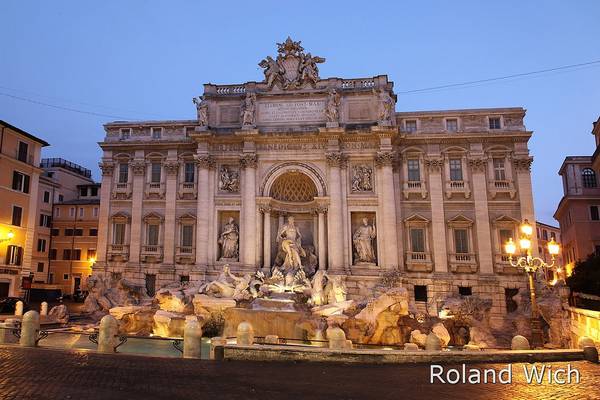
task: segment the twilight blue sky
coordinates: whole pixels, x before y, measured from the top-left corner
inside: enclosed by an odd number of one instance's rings
[[[52,144],[42,155],[63,157],[91,168],[98,179],[99,148],[96,143],[103,138],[103,123],[117,119],[193,119],[196,113],[191,98],[202,93],[202,83],[234,83],[263,79],[258,63],[264,56],[276,54],[275,44],[290,35],[313,54],[328,58],[320,68],[322,77],[364,77],[387,73],[394,83],[396,92],[538,70],[600,59],[600,2],[596,1],[399,1],[243,1],[209,2],[176,0],[168,1],[117,0],[95,1],[49,1],[1,0],[0,13],[0,118],[43,138]],[[554,224],[552,215],[563,191],[557,171],[566,155],[591,155],[594,149],[590,125],[600,116],[600,64],[583,68],[465,88],[398,95],[397,111],[512,106],[527,108],[526,127],[535,132],[530,144],[534,158],[533,181],[537,218]],[[105,117],[65,111],[6,96],[8,95],[116,117]]]

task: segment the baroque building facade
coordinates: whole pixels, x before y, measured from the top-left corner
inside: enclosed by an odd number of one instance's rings
[[[451,294],[476,295],[493,300],[492,322],[500,324],[517,289],[526,286],[526,278],[509,264],[501,243],[516,235],[521,220],[535,221],[532,194],[528,142],[532,133],[524,127],[524,108],[503,108],[413,112],[396,112],[393,85],[385,75],[358,79],[320,78],[317,66],[326,60],[304,52],[300,43],[289,40],[279,44],[277,58],[267,57],[259,64],[264,70],[264,81],[232,85],[204,84],[204,94],[196,99],[197,119],[180,121],[116,122],[105,124],[106,138],[99,144],[103,151],[97,261],[93,266],[94,273],[111,274],[145,284],[150,293],[163,285],[175,281],[212,279],[228,264],[234,272],[245,273],[293,264],[295,255],[308,275],[317,268],[344,277],[350,297],[365,294],[386,275],[399,276],[422,310],[434,315],[441,300]]]

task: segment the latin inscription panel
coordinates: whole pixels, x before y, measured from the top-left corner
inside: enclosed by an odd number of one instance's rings
[[[288,123],[293,124],[311,122],[321,122],[325,121],[324,109],[326,103],[326,99],[320,100],[287,101],[277,102],[262,102],[258,104],[258,111],[257,119],[258,123]]]

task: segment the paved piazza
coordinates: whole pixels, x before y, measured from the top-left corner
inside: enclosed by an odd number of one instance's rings
[[[285,399],[294,398],[329,399],[335,398],[352,399],[376,398],[381,399],[417,398],[471,399],[599,399],[600,366],[584,361],[571,363],[581,374],[581,383],[568,385],[527,385],[521,372],[522,364],[513,364],[514,376],[513,385],[489,384],[473,385],[463,384],[451,385],[429,384],[429,365],[357,365],[341,364],[220,362],[121,355],[105,355],[91,352],[17,348],[4,346],[0,348],[0,399],[156,399],[169,398]],[[507,365],[480,365],[476,368],[503,368]],[[566,363],[553,363],[553,368],[566,367]]]

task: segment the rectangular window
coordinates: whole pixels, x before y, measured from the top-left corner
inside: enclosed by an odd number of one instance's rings
[[[180,283],[186,283],[190,281],[189,275],[181,275],[180,278]]]
[[[98,187],[91,187],[90,190],[90,196],[95,197],[99,196],[98,195]]]
[[[94,207],[93,210],[93,217],[98,217],[98,211],[99,211],[98,207]]]
[[[82,218],[84,217],[84,208],[79,208],[79,217]]]
[[[13,170],[12,189],[18,191],[25,193],[29,193],[30,176],[29,178],[29,176]]]
[[[181,246],[182,247],[192,247],[193,245],[193,225],[182,225]]]
[[[64,235],[67,236],[73,236],[73,229],[67,228],[69,229],[65,229],[65,231]]]
[[[87,192],[88,194],[87,187],[80,187],[79,189],[79,193],[80,197],[87,197]]]
[[[472,287],[458,286],[459,295],[464,296],[471,296],[472,294]]]
[[[462,160],[460,159],[450,159],[449,161],[450,175],[450,180],[453,181],[462,181],[463,179],[462,166]]]
[[[83,229],[79,228],[75,229],[74,228],[73,234],[74,232],[74,236],[83,236]]]
[[[44,191],[43,198],[43,202],[45,203],[49,203],[50,201],[50,192],[46,191]]]
[[[18,206],[13,206],[12,215],[12,219],[11,224],[15,226],[21,226],[22,218],[22,208]]]
[[[454,229],[455,251],[457,253],[469,253],[468,238],[468,233],[466,229]]]
[[[45,252],[46,250],[46,240],[44,239],[38,239],[37,246],[37,251],[40,252]]]
[[[71,217],[75,217],[76,213],[76,211],[75,207],[70,207],[69,212],[69,216]]]
[[[51,216],[46,214],[40,214],[40,216],[39,225],[42,227],[48,227],[48,229],[51,225]]]
[[[43,262],[39,262],[37,265],[37,272],[41,273],[45,272],[44,271],[45,264]]]
[[[405,121],[405,131],[408,132],[416,132],[417,130],[417,121],[415,120],[409,120]]]
[[[131,135],[131,129],[129,128],[122,128],[120,131],[122,140],[123,139],[129,139]]]
[[[125,224],[121,223],[116,223],[114,224],[113,239],[113,244],[121,245],[125,243]]]
[[[63,249],[63,260],[70,260],[71,258],[71,249]]]
[[[60,209],[61,208],[57,207],[55,208],[54,209],[54,216],[56,217],[60,217]]]
[[[69,280],[69,274],[65,273],[64,275],[63,273],[63,280]]]
[[[89,236],[97,236],[98,234],[98,230],[95,228],[93,228],[89,230]]]
[[[425,240],[424,229],[420,228],[410,228],[411,252],[421,252],[421,253],[425,252]]]
[[[52,229],[51,230],[51,236],[59,236],[60,233],[59,230],[60,229],[54,228]]]
[[[15,265],[20,266],[22,261],[23,249],[24,248],[17,246],[13,245],[9,245],[7,246],[6,257],[6,264],[9,265]]]
[[[49,256],[50,260],[56,260],[57,258],[57,249],[53,248],[54,249],[50,249]]]
[[[457,119],[447,119],[446,122],[446,130],[450,132],[454,132],[458,131],[458,123]]]
[[[489,129],[501,129],[501,121],[500,117],[490,117],[489,120]]]
[[[509,239],[513,238],[513,231],[509,229],[500,229],[499,232],[500,242],[500,246],[503,253],[504,253],[504,246],[509,240]]]
[[[505,162],[505,158],[493,158],[494,179],[498,181],[502,181],[506,180]]]
[[[146,244],[151,246],[155,246],[158,245],[159,227],[159,225],[155,224],[151,224],[147,225],[147,233]]]
[[[161,164],[159,163],[152,163],[151,166],[151,182],[154,183],[160,183],[161,179]]]
[[[408,159],[407,162],[408,177],[408,181],[412,182],[416,182],[420,181],[420,164],[418,159]]]
[[[95,260],[96,256],[96,249],[89,249],[88,248],[87,253],[88,260]]]
[[[63,202],[64,200],[64,195],[60,194],[58,196],[58,200],[59,202]]]
[[[184,182],[187,183],[194,183],[195,177],[195,164],[193,163],[185,163],[184,172]]]
[[[72,259],[75,260],[80,260],[81,258],[81,249],[74,249],[72,253]]]
[[[427,286],[423,285],[415,285],[414,288],[414,300],[416,301],[423,302],[428,302]]]
[[[128,175],[129,167],[127,163],[122,163],[120,164],[119,165],[119,178],[118,182],[121,183],[128,183]]]
[[[590,206],[590,212],[591,220],[596,221],[600,220],[600,206]]]
[[[548,231],[544,229],[542,232],[543,241],[544,240],[546,240],[547,242],[548,238]]]
[[[162,135],[162,128],[151,128],[152,134],[152,138],[155,139],[160,139]]]
[[[27,163],[28,161],[28,144],[20,141],[19,143],[17,156],[18,160]]]

